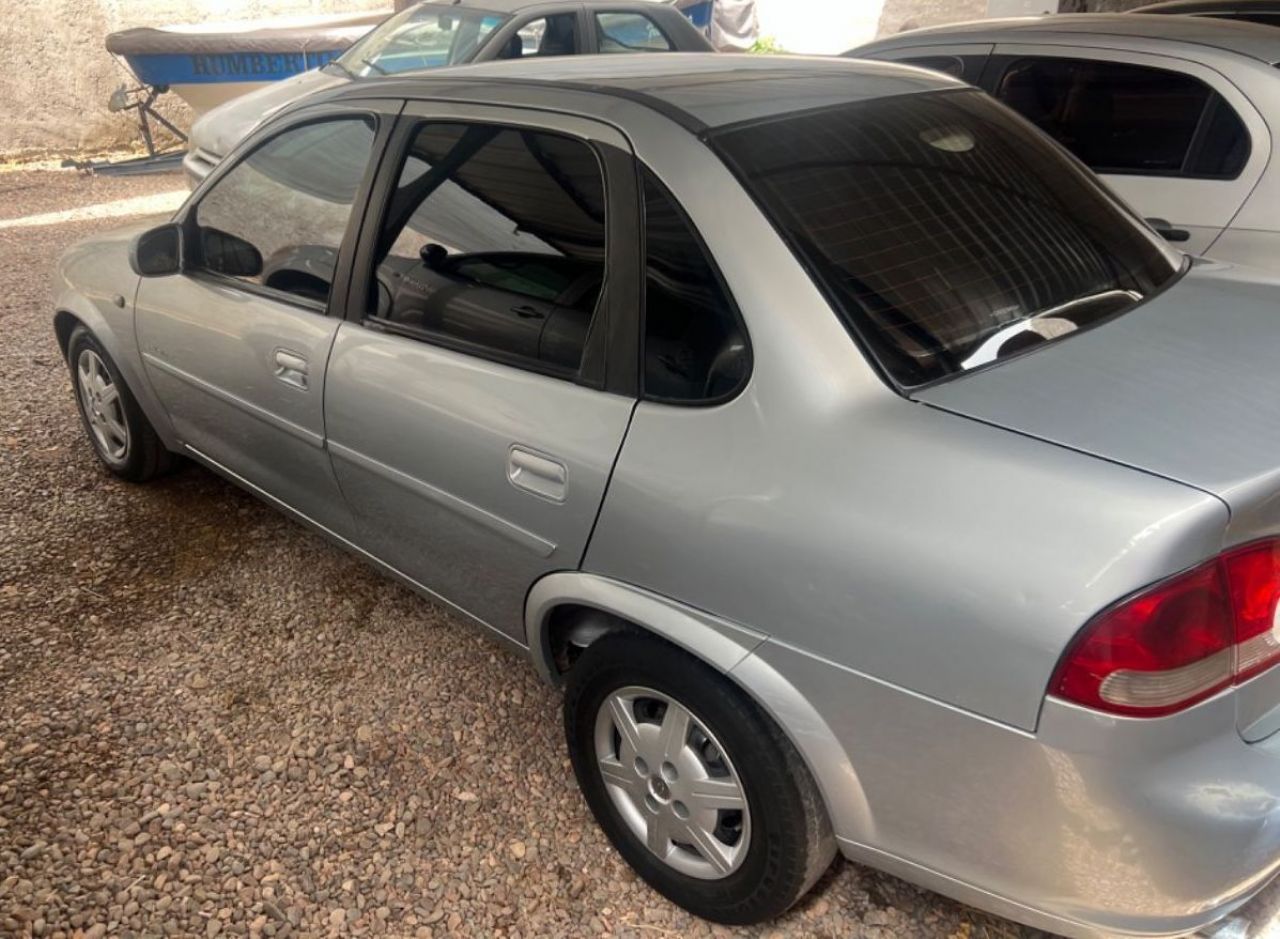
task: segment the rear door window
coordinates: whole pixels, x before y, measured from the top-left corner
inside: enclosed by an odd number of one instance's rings
[[[499,59],[515,59],[525,57],[543,57],[581,54],[582,50],[576,13],[563,13],[537,18],[521,26],[498,54]]]
[[[523,368],[563,377],[576,376],[605,275],[605,191],[601,166],[594,150],[586,142],[557,134],[495,125],[439,122],[422,124],[414,135],[384,219],[377,250],[377,268],[368,312],[373,321],[398,333]]]
[[[673,47],[665,35],[649,17],[637,12],[599,12],[594,15],[596,27],[598,49],[600,53],[657,52],[672,51]]]
[[[995,96],[1070,150],[1091,168],[1102,173],[1233,179],[1241,173],[1249,154],[1249,136],[1239,116],[1219,94],[1197,78],[1169,70],[1115,62],[1073,58],[1027,57],[1010,62],[996,86]]]

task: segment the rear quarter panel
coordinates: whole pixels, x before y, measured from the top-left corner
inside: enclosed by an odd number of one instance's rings
[[[1034,729],[1049,678],[1062,650],[1092,613],[1145,584],[1216,552],[1228,517],[1222,502],[1200,491],[908,401],[884,385],[795,259],[719,160],[690,134],[672,132],[661,118],[637,116],[630,123],[638,156],[677,194],[717,261],[748,325],[754,356],[754,374],[739,397],[713,408],[684,408],[641,402],[623,447],[584,564],[585,570],[624,580],[707,611],[874,678],[1017,727]]]
[[[1220,501],[1190,488],[897,398],[810,411],[765,394],[764,380],[733,404],[704,412],[643,403],[635,414],[585,563],[589,570],[629,581],[750,627],[808,653],[891,684],[1014,726],[1032,730],[1056,661],[1077,630],[1097,611],[1137,588],[1210,555],[1220,544],[1228,513]]]

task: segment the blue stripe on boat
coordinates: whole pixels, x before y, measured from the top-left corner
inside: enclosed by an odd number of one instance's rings
[[[142,83],[149,85],[167,85],[275,81],[325,65],[342,53],[343,49],[330,49],[275,53],[247,52],[145,54],[124,56],[130,68]]]

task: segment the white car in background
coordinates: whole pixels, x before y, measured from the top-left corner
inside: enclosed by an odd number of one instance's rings
[[[1203,17],[1074,14],[956,24],[902,33],[852,50],[846,56],[912,64],[952,74],[982,88],[1040,128],[1082,160],[1163,234],[1186,251],[1244,264],[1280,269],[1280,170],[1272,165],[1273,129],[1280,121],[1280,29]]]

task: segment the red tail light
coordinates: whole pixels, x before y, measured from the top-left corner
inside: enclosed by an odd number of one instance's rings
[[[1232,684],[1238,684],[1280,662],[1280,540],[1268,540],[1233,549],[1200,566],[1159,583],[1104,611],[1088,624],[1068,650],[1050,686],[1055,695],[1098,710],[1124,715],[1159,716],[1182,710]]]

